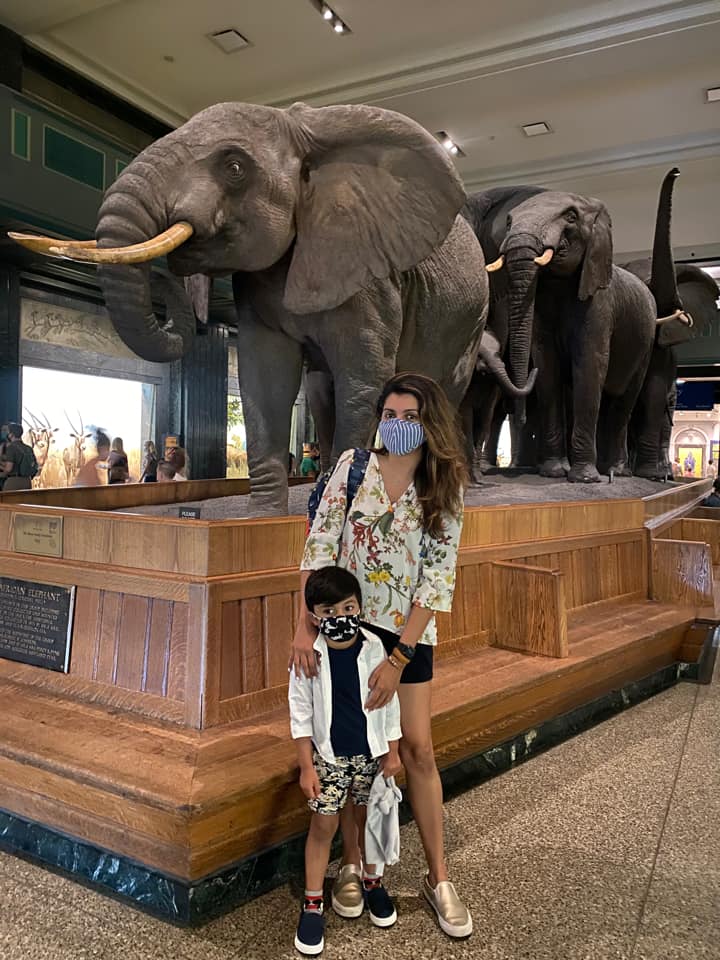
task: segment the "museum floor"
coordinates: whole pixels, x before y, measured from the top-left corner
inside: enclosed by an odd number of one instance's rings
[[[326,957],[347,959],[387,955],[399,960],[430,957],[500,960],[657,960],[716,958],[720,955],[720,660],[711,687],[682,683],[520,767],[446,803],[446,817],[453,874],[472,907],[477,931],[467,943],[451,943],[438,930],[415,893],[422,868],[419,840],[413,824],[403,828],[403,863],[391,873],[401,915],[397,926],[387,933],[372,928],[366,919],[344,923],[333,917],[328,924]],[[167,960],[275,960],[296,956],[291,946],[297,903],[296,891],[283,887],[201,929],[189,930],[172,927],[21,860],[0,853],[0,957],[4,960],[77,960],[81,958]]]

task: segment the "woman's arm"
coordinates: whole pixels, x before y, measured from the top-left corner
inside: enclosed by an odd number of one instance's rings
[[[426,608],[434,612],[450,612],[456,580],[456,569],[459,545],[463,522],[462,510],[459,516],[447,515],[444,520],[442,533],[438,538],[425,531],[423,535],[423,553],[418,583],[413,598],[414,607]]]
[[[314,644],[318,631],[312,620],[311,615],[304,602],[305,585],[311,571],[307,570],[301,570],[301,578],[300,595],[301,607],[289,659],[289,669],[294,670],[295,677],[299,678],[303,673],[306,677],[315,677],[317,673],[317,656],[314,648]]]
[[[371,710],[386,706],[390,702],[397,691],[405,664],[401,662],[399,658],[393,657],[392,660],[387,659],[374,670],[369,680],[371,692],[366,704],[366,709]],[[428,625],[433,616],[433,610],[417,606],[413,606],[407,622],[400,639],[403,644],[415,647]]]
[[[304,603],[304,590],[309,573],[315,569],[336,565],[346,516],[347,492],[347,479],[354,451],[348,450],[341,456],[335,469],[327,482],[306,543],[301,564],[301,611],[292,645],[288,666],[295,671],[296,677],[301,671],[308,677],[317,676],[317,660],[313,645],[317,635],[317,630]]]

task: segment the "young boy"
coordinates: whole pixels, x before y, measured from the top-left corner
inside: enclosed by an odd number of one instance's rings
[[[324,908],[323,887],[332,841],[339,825],[339,814],[349,797],[353,800],[363,854],[367,803],[373,781],[380,770],[387,779],[401,771],[397,741],[401,738],[399,703],[396,694],[386,707],[369,712],[364,707],[370,692],[368,681],[375,668],[386,658],[382,641],[370,631],[360,630],[361,588],[353,573],[334,566],[312,571],[305,586],[305,603],[320,631],[314,646],[320,657],[318,677],[311,679],[291,673],[289,688],[291,732],[297,743],[301,787],[313,812],[305,850],[305,895],[294,946],[304,955],[318,955],[324,948]],[[376,865],[364,863],[363,890],[372,923],[383,928],[393,925],[397,918],[395,908],[382,883],[382,871]],[[333,900],[333,907],[342,917],[359,917],[363,910],[363,900],[354,908]]]

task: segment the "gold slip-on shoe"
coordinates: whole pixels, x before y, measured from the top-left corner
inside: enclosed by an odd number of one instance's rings
[[[471,915],[460,899],[453,884],[449,881],[440,881],[433,890],[426,873],[423,883],[422,891],[426,899],[435,912],[441,929],[450,937],[458,938],[470,936],[473,929],[473,923]]]
[[[360,867],[354,864],[348,864],[341,867],[332,888],[332,906],[334,911],[343,918],[358,918],[364,911],[364,897]]]

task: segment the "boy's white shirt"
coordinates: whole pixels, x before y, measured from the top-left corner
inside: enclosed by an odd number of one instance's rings
[[[325,638],[319,633],[314,644],[314,649],[321,654],[318,677],[308,679],[303,673],[299,678],[291,671],[288,694],[290,713],[291,733],[293,740],[310,736],[320,756],[327,762],[335,763],[336,759],[331,743],[332,703],[332,687],[328,648]],[[373,758],[381,757],[389,751],[389,742],[401,739],[400,712],[399,700],[396,693],[385,707],[369,711],[365,708],[365,702],[370,692],[368,681],[374,669],[386,659],[385,650],[381,640],[369,630],[360,628],[364,637],[357,661],[363,712],[367,719],[367,732],[368,744]]]

